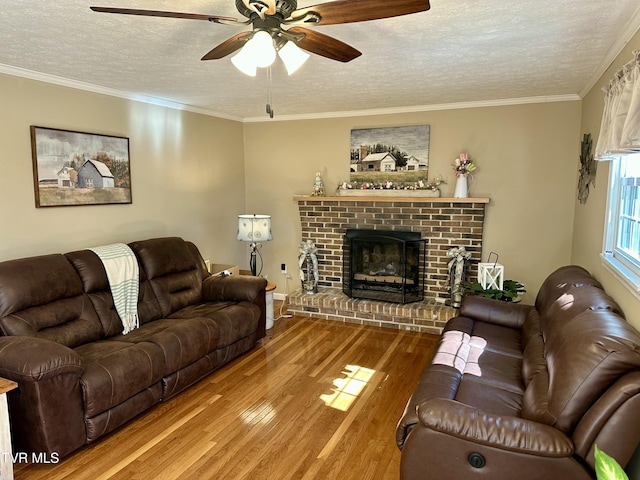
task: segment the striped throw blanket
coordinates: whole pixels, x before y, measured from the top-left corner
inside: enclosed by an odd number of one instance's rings
[[[124,243],[115,244],[96,247],[89,249],[98,255],[104,266],[110,286],[115,308],[124,326],[123,335],[139,327],[137,307],[139,288],[139,269],[136,257],[131,249]]]

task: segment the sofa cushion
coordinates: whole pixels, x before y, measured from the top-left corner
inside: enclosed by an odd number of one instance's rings
[[[140,266],[144,271],[161,308],[162,316],[167,317],[173,313],[187,306],[202,302],[202,271],[190,245],[182,239],[177,237],[167,237],[135,242],[129,244],[139,260]]]
[[[472,405],[480,410],[493,415],[502,415],[519,417],[522,406],[522,393],[512,391],[487,382],[482,382],[480,378],[476,377],[464,377],[456,394],[455,400],[466,405]]]
[[[463,332],[475,339],[483,343],[483,349],[519,358],[522,356],[521,335],[520,330],[480,321],[464,316],[457,316],[448,321],[443,330],[443,335],[450,331]]]
[[[595,286],[589,285],[582,285],[578,286],[570,285],[564,289],[563,293],[553,302],[548,305],[544,315],[541,315],[540,322],[540,330],[545,340],[551,338],[560,334],[560,329],[564,328],[564,323],[574,318],[579,314],[587,310],[608,310],[622,317],[622,311],[616,302],[606,293],[601,289]]]
[[[256,333],[260,316],[260,310],[258,306],[253,303],[246,301],[240,302],[226,302],[206,303],[190,306],[173,313],[170,318],[193,318],[202,317],[207,318],[215,322],[219,331],[218,348],[223,348]]]
[[[8,261],[0,263],[0,328],[4,335],[17,335],[36,336],[72,347],[101,338],[104,330],[90,301],[83,292],[82,283],[75,270],[62,254],[49,255]]]
[[[123,330],[123,326],[114,305],[109,283],[103,264],[99,257],[92,250],[80,250],[64,254],[76,270],[83,283],[84,290],[88,295],[103,326],[104,336],[109,337],[120,334]],[[137,307],[140,324],[142,324],[161,318],[161,311],[160,306],[146,278],[144,270],[140,269],[140,283]]]
[[[556,427],[566,432],[570,432],[585,413],[603,393],[618,379],[628,372],[640,369],[640,334],[619,316],[607,310],[586,310],[563,325],[561,334],[546,339],[545,354],[549,376],[549,412],[556,420]]]
[[[107,341],[99,341],[77,347],[75,351],[82,359],[85,366],[85,371],[81,378],[85,410],[85,418],[91,418],[123,402],[160,381],[164,371],[164,356],[162,350],[156,345],[146,342],[136,344],[127,342]]]
[[[554,425],[555,419],[549,410],[549,373],[545,364],[536,373],[529,382],[524,393],[521,414],[522,418],[549,425]]]
[[[160,276],[192,270],[198,268],[193,252],[188,243],[179,237],[165,237],[133,242],[128,245],[135,253],[150,280],[160,277]]]
[[[544,343],[542,335],[539,332],[538,334],[530,336],[523,353],[522,366],[522,373],[521,373],[523,385],[526,387],[531,381],[541,370],[546,369],[546,363],[544,355]]]
[[[472,327],[465,317],[458,317],[448,322],[432,361],[433,368],[452,367],[462,375],[452,398],[463,403],[477,406],[493,414],[506,415],[519,415],[522,402],[523,388],[521,379],[522,361],[512,344],[519,345],[519,335],[514,335],[511,328],[475,322]],[[473,331],[473,335],[453,329],[454,325]],[[492,342],[495,348],[488,348]],[[480,331],[483,336],[475,334]]]
[[[575,265],[571,265],[558,268],[547,277],[541,286],[536,297],[535,303],[535,307],[541,316],[545,315],[547,308],[555,302],[565,291],[571,287],[578,287],[587,285],[602,289],[602,285],[590,275],[588,271],[582,267]]]
[[[199,360],[216,349],[218,343],[219,333],[218,326],[214,321],[204,318],[192,318],[183,320],[177,319],[162,319],[145,324],[125,335],[119,335],[110,339],[111,341],[135,343],[148,342],[158,346],[164,355],[164,365],[163,377],[172,374]]]

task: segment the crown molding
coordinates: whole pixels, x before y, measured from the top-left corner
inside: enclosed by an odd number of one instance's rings
[[[640,6],[634,15],[629,21],[626,27],[611,47],[584,87],[579,93],[580,98],[584,98],[605,73],[633,37],[640,29]]]
[[[243,119],[243,123],[250,123],[284,121],[309,120],[367,116],[400,114],[459,109],[477,108],[503,106],[527,104],[560,102],[573,101],[580,101],[581,97],[576,94],[564,94],[566,95],[545,96],[529,97],[506,99],[440,104],[405,107],[399,107],[354,111],[327,112],[314,114],[286,115],[277,116],[272,119],[267,117],[248,117]]]
[[[242,122],[243,118],[220,113],[199,107],[192,106],[157,97],[147,95],[128,92],[88,83],[30,70],[4,64],[0,64],[0,74],[4,74],[80,90],[139,102],[184,111],[225,119]]]
[[[243,118],[220,113],[207,109],[187,105],[156,97],[128,92],[70,79],[3,64],[0,64],[0,74],[4,74],[81,90],[169,108],[184,111],[245,123],[253,123],[283,121],[293,121],[371,116],[416,113],[432,111],[475,108],[572,101],[579,101],[583,97],[575,94],[529,97],[467,102],[373,109],[367,110],[327,112],[295,115],[281,115],[272,119],[267,116]]]

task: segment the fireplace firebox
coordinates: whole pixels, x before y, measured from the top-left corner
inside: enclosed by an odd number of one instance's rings
[[[343,292],[350,297],[386,301],[397,303],[409,303],[423,300],[426,250],[426,240],[422,239],[419,232],[349,229],[345,233],[343,252]]]

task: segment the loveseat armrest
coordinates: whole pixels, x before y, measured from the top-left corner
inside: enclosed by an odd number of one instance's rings
[[[259,297],[261,293],[264,295],[264,291],[267,285],[267,280],[263,278],[248,275],[244,276],[215,276],[206,278],[203,283],[203,297],[205,301],[246,301],[253,302]]]
[[[574,452],[573,442],[561,431],[551,426],[516,417],[489,414],[478,409],[453,400],[441,399],[429,399],[418,406],[418,417],[421,426],[477,444],[518,453],[557,458],[570,457]]]
[[[60,375],[65,374],[81,375],[84,370],[80,356],[71,349],[61,344],[37,337],[19,336],[0,337],[0,376],[19,382],[36,382]]]
[[[474,295],[464,296],[460,309],[460,315],[474,319],[507,327],[514,328],[521,328],[524,323],[528,313],[534,306],[515,303],[511,303]]]

